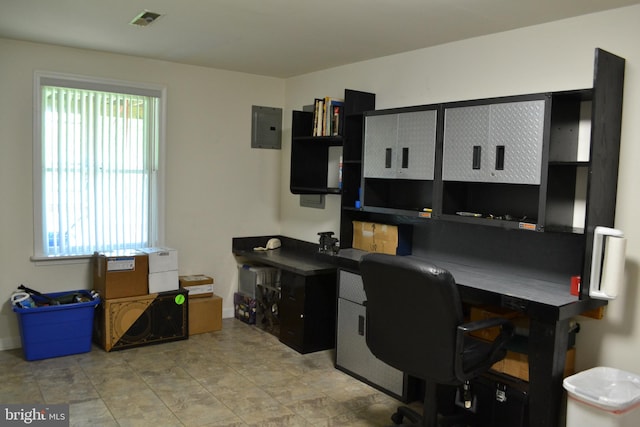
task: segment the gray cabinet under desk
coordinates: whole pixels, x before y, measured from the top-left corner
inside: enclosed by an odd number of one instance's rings
[[[361,275],[340,268],[338,272],[338,304],[336,342],[336,368],[341,370],[405,401],[409,398],[411,384],[412,380],[409,376],[379,360],[369,350],[366,343],[366,310],[363,304],[366,299],[362,282]]]

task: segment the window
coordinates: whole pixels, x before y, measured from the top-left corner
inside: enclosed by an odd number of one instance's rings
[[[95,251],[109,251],[154,246],[161,236],[161,206],[162,124],[164,96],[164,88],[59,75],[37,73],[35,88],[34,175],[34,250],[36,259],[91,255]]]

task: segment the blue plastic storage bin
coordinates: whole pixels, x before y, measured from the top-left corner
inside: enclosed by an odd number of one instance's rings
[[[93,298],[89,291],[79,290],[73,291],[45,294],[51,298],[59,297],[72,293],[78,293],[92,300],[85,302],[29,308],[19,308],[14,306],[13,310],[17,313],[24,356],[26,360],[30,361],[88,352],[91,350],[95,307],[101,302],[99,297]],[[36,303],[47,302],[45,298],[33,295],[32,297]]]

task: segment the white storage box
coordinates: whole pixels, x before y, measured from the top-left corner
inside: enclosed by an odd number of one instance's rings
[[[149,273],[168,272],[166,271],[178,270],[178,257],[177,250],[175,249],[160,247],[152,247],[150,248],[146,248],[140,249],[140,251],[148,254]]]
[[[635,427],[640,426],[640,411],[637,410],[640,405],[640,376],[629,372],[607,367],[596,367],[565,378],[563,384],[568,393],[567,414],[567,427]]]
[[[173,270],[171,271],[160,272],[154,273],[150,273],[148,277],[149,285],[149,293],[155,293],[168,291],[175,290],[179,289],[179,285],[178,270]]]

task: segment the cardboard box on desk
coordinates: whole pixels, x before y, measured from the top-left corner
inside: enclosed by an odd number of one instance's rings
[[[189,298],[203,298],[213,296],[213,287],[214,279],[205,275],[184,275],[179,277],[179,281],[180,287],[187,289],[189,292]]]
[[[148,255],[142,252],[132,250],[103,253],[104,254],[96,253],[93,258],[93,287],[100,295],[104,299],[108,299],[130,297],[144,295],[148,294]]]
[[[149,266],[148,273],[155,273],[178,270],[178,257],[177,250],[171,248],[157,247],[141,248],[140,251],[146,253],[149,259]]]
[[[382,253],[394,255],[410,255],[412,243],[412,230],[410,226],[402,225],[391,225],[357,221],[353,221],[353,236],[352,247],[356,249],[360,249],[365,251]]]

